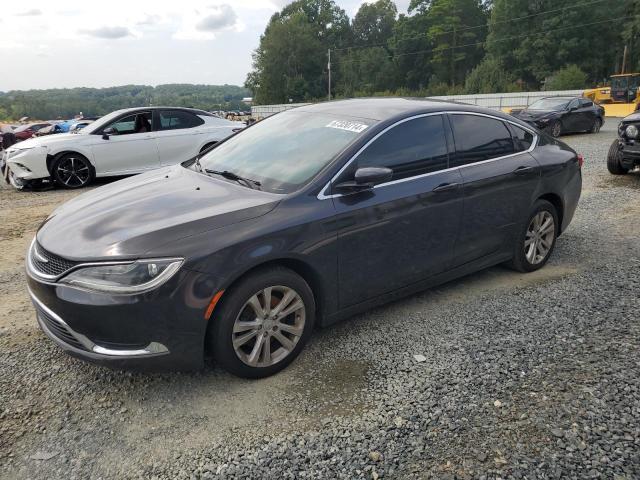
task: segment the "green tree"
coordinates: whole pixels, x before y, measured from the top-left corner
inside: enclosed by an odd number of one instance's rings
[[[393,33],[397,15],[397,6],[390,0],[379,0],[374,3],[363,3],[354,17],[352,24],[352,31],[354,43],[359,46],[381,46],[386,47],[389,40]]]
[[[515,78],[504,66],[500,61],[488,55],[479,65],[472,70],[466,78],[465,85],[465,93],[471,94],[484,93],[493,93],[517,91],[519,87],[515,82]]]
[[[333,0],[297,0],[272,16],[253,56],[253,70],[248,74],[245,86],[253,91],[256,103],[281,103],[289,100],[300,101],[315,99],[327,94],[327,50],[346,44],[351,35],[348,17],[344,11],[337,6]]]
[[[453,85],[463,83],[467,73],[482,60],[483,52],[482,43],[485,39],[487,15],[480,0],[412,0],[411,7],[416,9],[419,14],[425,14],[428,23],[427,36],[432,45],[431,57],[430,61],[434,72],[438,80]]]
[[[587,74],[580,69],[577,65],[573,64],[559,70],[552,75],[545,85],[545,90],[567,90],[585,88],[587,81]]]

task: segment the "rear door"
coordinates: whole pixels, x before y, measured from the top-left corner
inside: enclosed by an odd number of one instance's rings
[[[188,159],[197,154],[201,143],[202,129],[198,127],[204,124],[204,121],[196,115],[190,112],[182,110],[160,110],[156,112],[155,125],[156,129],[155,138],[159,154],[159,160],[161,165],[171,165],[179,163]]]
[[[110,128],[114,129],[114,133],[107,136],[96,135],[92,146],[98,175],[103,174],[120,174],[135,173],[159,167],[158,152],[153,136],[151,125],[152,116],[151,111],[140,111],[123,116],[106,126],[103,130]]]
[[[451,113],[449,117],[455,140],[456,152],[452,163],[459,167],[464,183],[464,212],[454,256],[454,266],[458,266],[511,248],[513,236],[522,218],[527,215],[540,178],[540,167],[528,150],[533,146],[534,134],[520,127],[508,124],[500,119],[484,115],[465,113]]]
[[[580,130],[583,131],[591,130],[597,117],[596,110],[592,101],[587,99],[579,99],[579,107],[578,111],[581,115],[581,119]]]
[[[363,192],[332,196],[337,212],[336,222],[340,226],[338,236],[339,253],[338,257],[340,306],[347,307],[444,271],[449,267],[462,213],[462,179],[457,168],[450,169],[448,163],[448,144],[444,126],[444,116],[440,114],[417,117],[397,124],[380,135],[361,151],[335,182],[352,181],[356,168],[376,166],[391,168],[394,172],[392,180]]]

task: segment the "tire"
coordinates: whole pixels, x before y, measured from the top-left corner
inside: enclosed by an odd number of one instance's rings
[[[618,139],[614,140],[609,149],[607,157],[607,168],[610,173],[614,175],[623,175],[628,173],[628,169],[624,168],[621,163],[621,153],[619,149],[619,144]]]
[[[554,206],[549,202],[545,200],[538,200],[535,203],[525,223],[521,229],[517,237],[512,260],[507,265],[517,271],[525,273],[537,270],[544,266],[553,252],[558,234],[559,228],[558,215]],[[552,220],[553,224],[553,229],[544,226],[548,220]],[[540,231],[543,227],[546,234],[540,235]],[[540,222],[536,224],[536,219]],[[532,251],[533,247],[533,255],[530,255]],[[531,241],[533,236],[533,245]]]
[[[595,134],[599,132],[602,125],[602,122],[600,118],[595,118],[592,127],[589,132],[593,134]]]
[[[561,136],[563,128],[562,129],[562,124],[560,120],[556,120],[551,124],[549,128],[549,132],[552,137],[557,138]]]
[[[51,175],[55,182],[60,186],[67,189],[75,189],[84,187],[88,185],[93,181],[95,174],[93,167],[85,156],[75,153],[66,153],[55,160],[51,169]]]
[[[207,333],[206,346],[212,350],[214,359],[227,371],[240,377],[249,378],[263,378],[274,374],[285,368],[299,355],[312,333],[315,320],[315,303],[313,293],[306,281],[294,272],[284,267],[276,267],[257,271],[249,275],[224,293],[221,303],[210,320],[212,324]],[[284,317],[272,316],[280,308],[287,310],[302,305]],[[291,299],[281,308],[279,301],[289,297]],[[264,311],[265,305],[269,305],[267,316]],[[271,302],[265,302],[270,294]]]

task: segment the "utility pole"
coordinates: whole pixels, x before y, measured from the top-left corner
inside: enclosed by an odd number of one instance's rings
[[[623,52],[623,56],[622,65],[621,74],[624,74],[625,72],[627,60],[627,45],[625,44]]]
[[[331,100],[331,50],[329,47],[328,52],[328,100]]]

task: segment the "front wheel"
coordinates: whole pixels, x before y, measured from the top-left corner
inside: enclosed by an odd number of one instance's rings
[[[557,138],[562,134],[562,124],[559,120],[555,120],[552,124],[549,129],[549,131],[552,137]]]
[[[81,188],[87,185],[93,180],[94,176],[93,168],[87,158],[79,154],[73,153],[69,153],[61,156],[53,164],[51,173],[54,180],[57,184],[64,188],[71,189]]]
[[[619,144],[618,139],[614,140],[609,149],[607,157],[607,168],[610,173],[614,175],[623,175],[628,173],[628,169],[624,168],[621,162],[621,157],[622,155],[619,148]]]
[[[534,205],[532,210],[524,227],[519,234],[516,243],[513,258],[509,265],[514,269],[521,272],[531,272],[539,269],[546,264],[554,248],[559,229],[558,220],[558,216],[555,207],[549,202],[545,200],[538,200]]]
[[[315,319],[315,304],[313,294],[307,283],[293,271],[282,267],[276,267],[251,274],[224,294],[220,308],[216,310],[210,321],[215,323],[209,328],[207,340],[208,347],[212,349],[214,358],[224,369],[238,376],[248,378],[261,378],[277,373],[291,363],[300,353],[312,332]]]

